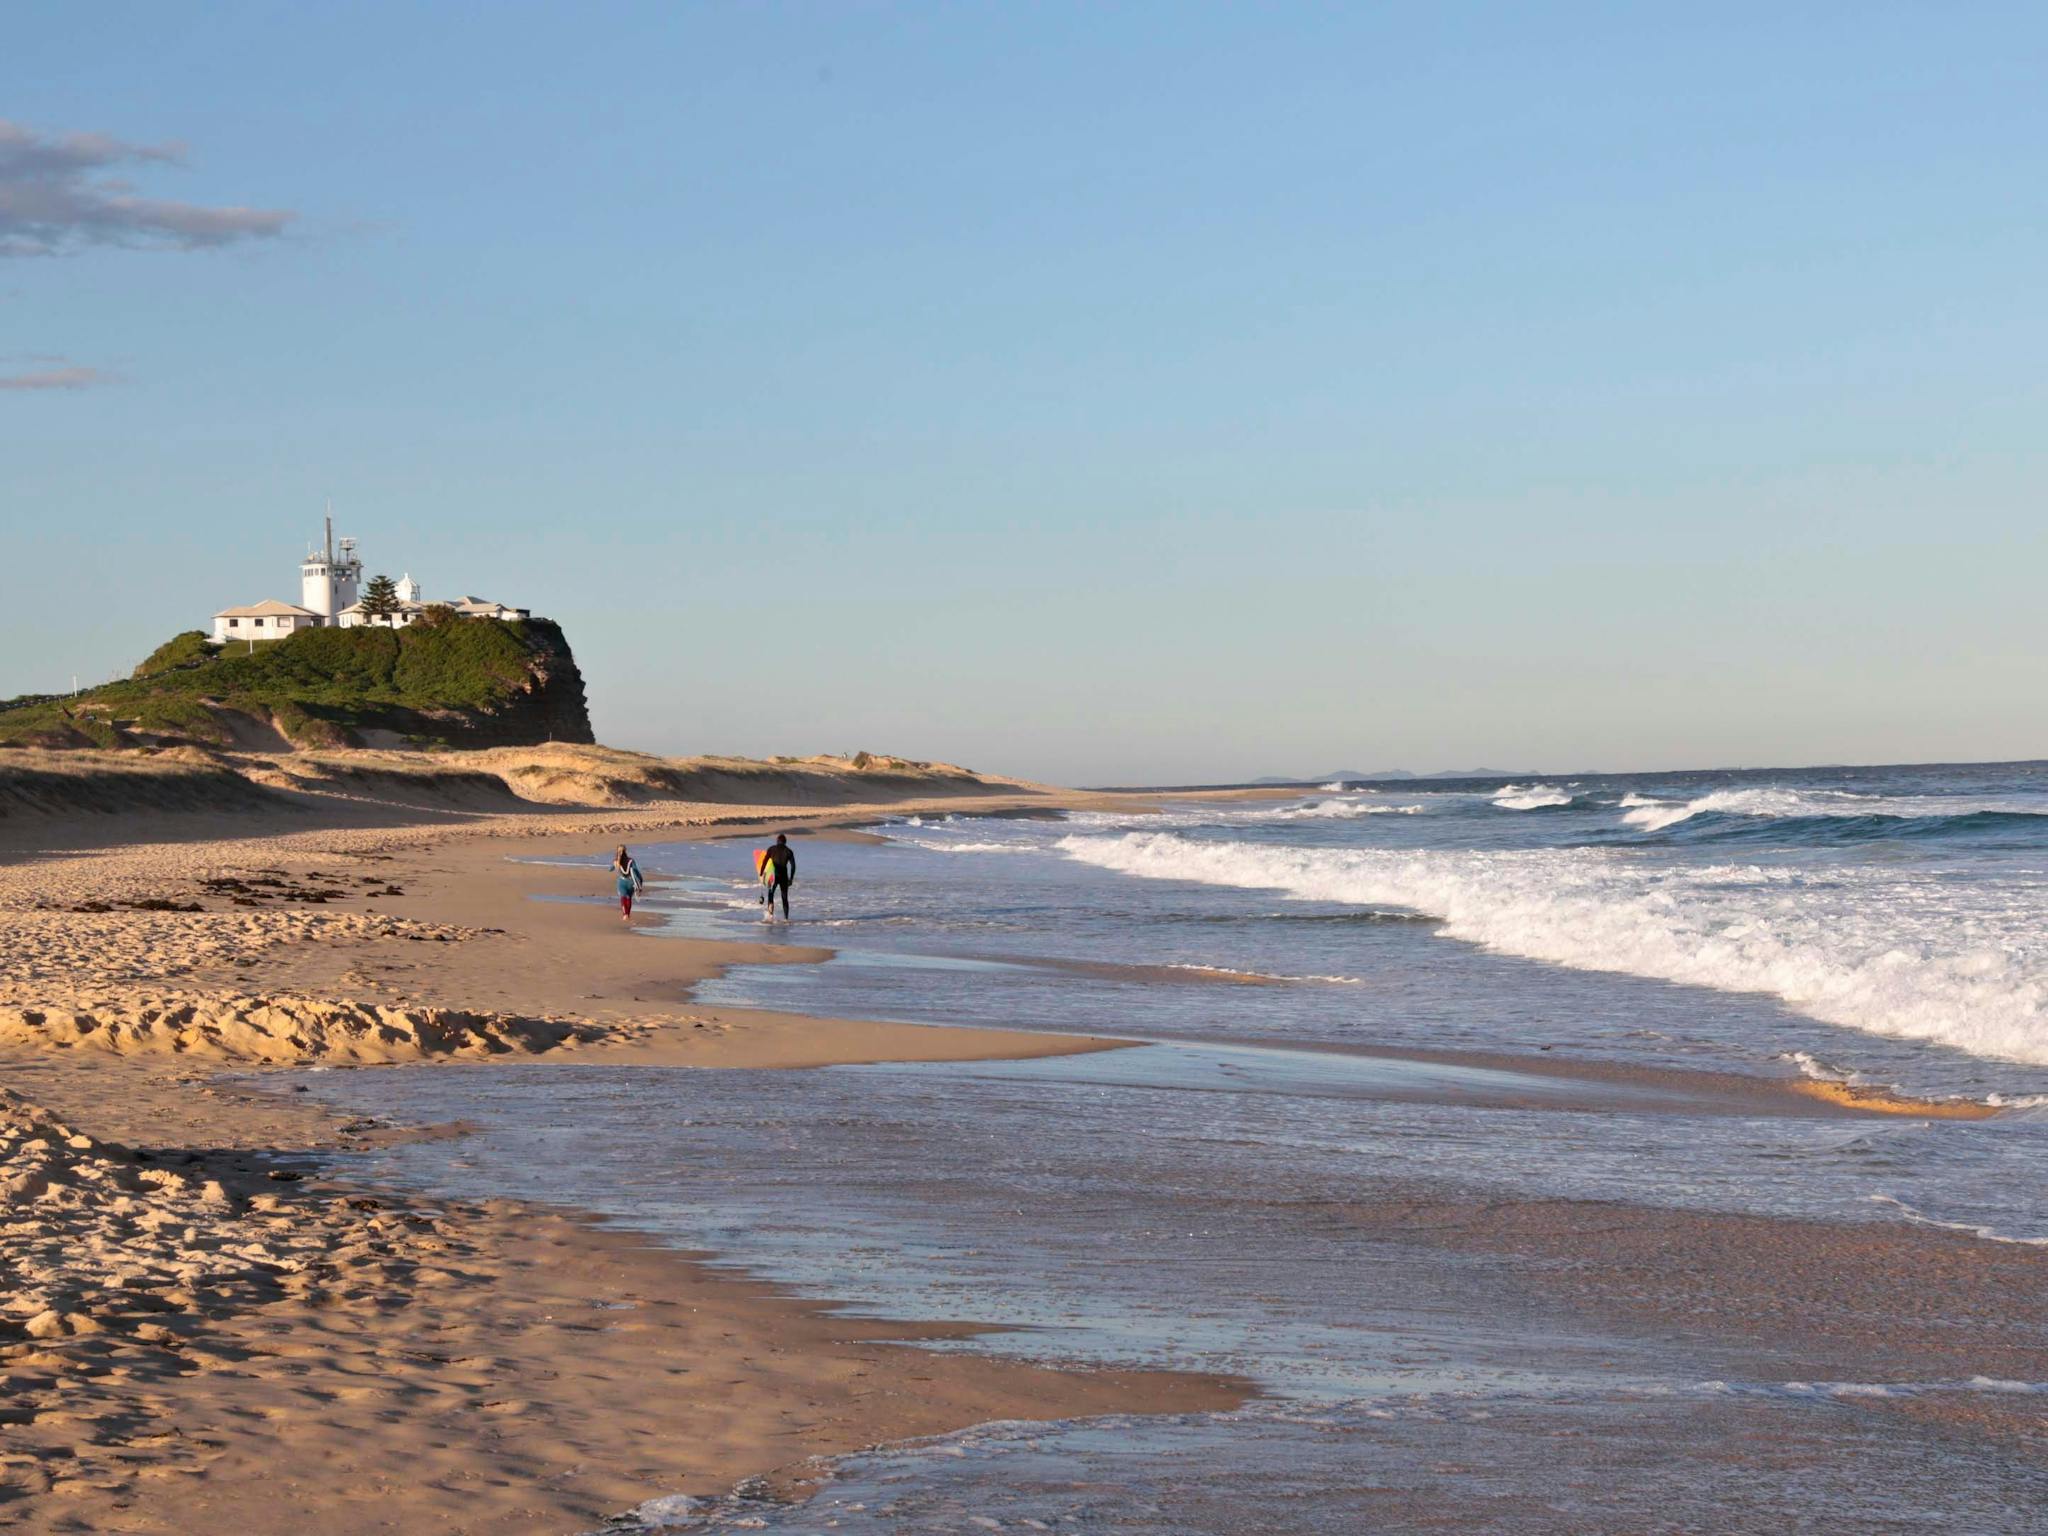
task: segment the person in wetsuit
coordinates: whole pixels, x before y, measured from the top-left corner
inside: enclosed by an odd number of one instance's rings
[[[788,844],[786,834],[778,834],[774,844],[766,850],[765,862],[770,875],[766,897],[768,912],[765,920],[772,920],[775,897],[780,894],[784,919],[789,920],[789,892],[795,876],[796,862],[794,851]]]
[[[622,922],[630,924],[634,898],[645,882],[638,865],[624,845],[617,849],[611,868],[616,880],[616,887],[622,911]]]

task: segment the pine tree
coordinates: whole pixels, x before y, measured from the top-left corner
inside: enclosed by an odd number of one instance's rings
[[[364,615],[371,619],[387,619],[399,612],[400,604],[395,583],[388,575],[380,574],[370,580],[360,603]]]

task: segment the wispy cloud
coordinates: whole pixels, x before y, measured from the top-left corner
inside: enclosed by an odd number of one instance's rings
[[[296,217],[295,212],[234,206],[214,207],[142,195],[118,173],[122,168],[183,164],[182,145],[137,145],[100,133],[41,135],[20,124],[0,118],[0,257],[54,255],[92,245],[180,249],[216,247],[242,240],[278,236]]]
[[[77,390],[115,382],[119,376],[103,370],[78,364],[65,364],[14,374],[0,374],[0,391]]]

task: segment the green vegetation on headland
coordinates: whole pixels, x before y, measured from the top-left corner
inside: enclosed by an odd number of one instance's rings
[[[146,658],[131,677],[63,697],[39,696],[0,702],[0,746],[105,747],[183,745],[273,748],[362,745],[371,733],[417,745],[519,745],[544,741],[592,742],[581,677],[561,628],[552,622],[450,618],[397,629],[374,627],[309,629],[262,644],[217,646],[198,630],[177,635]]]
[[[189,666],[211,659],[217,648],[201,630],[192,630],[178,634],[158,647],[135,668],[132,677],[140,679],[175,668]]]

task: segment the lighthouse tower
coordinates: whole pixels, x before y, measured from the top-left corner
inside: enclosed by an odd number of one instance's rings
[[[336,625],[339,614],[358,600],[362,569],[352,537],[340,539],[338,552],[330,515],[325,520],[324,547],[309,553],[302,565],[302,606],[319,616],[319,623],[325,626]]]

